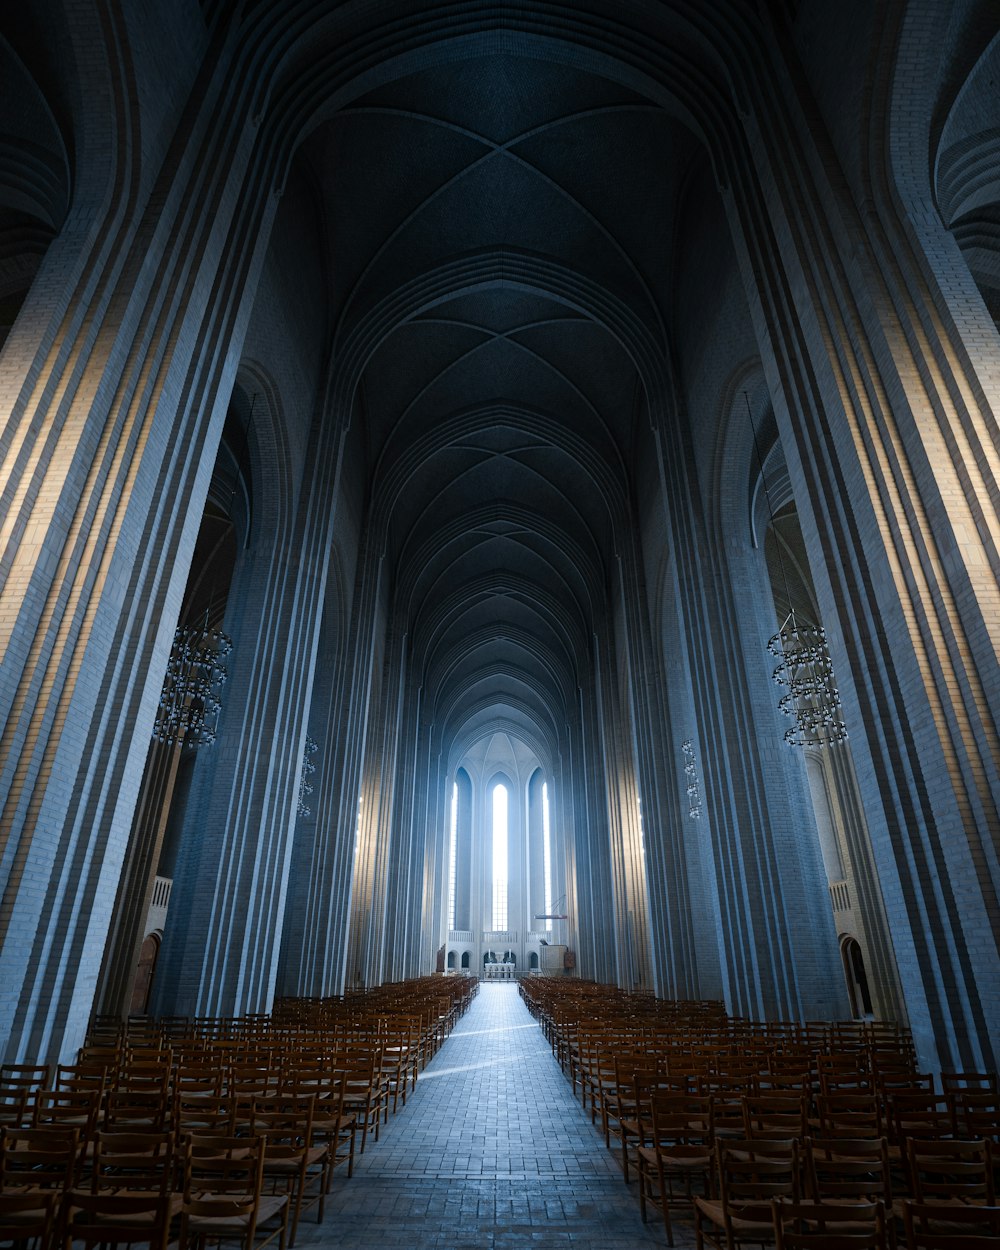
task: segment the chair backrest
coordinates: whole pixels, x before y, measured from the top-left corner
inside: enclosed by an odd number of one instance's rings
[[[941,1072],[940,1077],[942,1090],[948,1094],[966,1090],[992,1094],[996,1097],[1000,1092],[997,1073],[991,1072]]]
[[[924,1204],[906,1200],[901,1203],[907,1250],[997,1250],[1000,1245],[1000,1207],[994,1206],[951,1204]]]
[[[147,1244],[151,1250],[165,1250],[170,1226],[168,1193],[123,1193],[101,1190],[90,1193],[74,1191],[67,1202],[66,1225],[67,1245],[82,1243],[85,1249],[92,1246]]]
[[[27,1127],[31,1121],[34,1107],[29,1107],[29,1090],[23,1086],[0,1084],[0,1128],[7,1127],[16,1128]]]
[[[115,1089],[108,1092],[104,1115],[104,1124],[106,1128],[126,1131],[131,1127],[145,1127],[154,1132],[162,1132],[172,1127],[173,1108],[166,1091]]]
[[[174,1099],[172,1122],[174,1130],[180,1138],[191,1133],[229,1135],[234,1131],[236,1102],[227,1095],[189,1095],[179,1090]]]
[[[314,1094],[294,1095],[286,1093],[276,1098],[255,1099],[252,1106],[251,1129],[253,1135],[266,1140],[268,1157],[272,1159],[276,1157],[286,1158],[297,1157],[309,1148],[312,1143],[316,1098]]]
[[[174,1140],[172,1132],[125,1133],[121,1132],[100,1132],[96,1134],[91,1182],[91,1187],[94,1192],[104,1189],[122,1189],[168,1193],[172,1188],[174,1180]]]
[[[667,1143],[704,1146],[705,1150],[711,1153],[712,1134],[708,1100],[697,1094],[682,1092],[656,1090],[651,1094],[649,1108],[654,1140],[659,1144]]]
[[[3,1064],[0,1068],[0,1084],[7,1086],[21,1086],[25,1088],[32,1094],[49,1087],[51,1069],[49,1065],[37,1065]]]
[[[87,1062],[74,1065],[57,1065],[54,1086],[55,1091],[96,1090],[102,1097],[108,1084],[109,1070],[106,1064],[99,1062]]]
[[[54,1190],[48,1191],[14,1189],[10,1191],[0,1191],[0,1241],[29,1245],[32,1241],[41,1248],[52,1244],[55,1217],[61,1201],[61,1195]]]
[[[883,1119],[877,1098],[871,1093],[851,1093],[837,1092],[818,1095],[817,1102],[821,1133],[824,1138],[843,1136],[855,1139],[866,1137],[877,1138],[884,1135]]]
[[[918,1202],[925,1203],[958,1199],[969,1202],[993,1205],[996,1201],[992,1145],[990,1141],[934,1140],[911,1138],[906,1141],[906,1158],[912,1195]]]
[[[808,1101],[803,1093],[769,1093],[746,1096],[743,1101],[745,1131],[748,1138],[804,1138],[808,1131]]]
[[[185,1142],[183,1165],[183,1191],[186,1204],[196,1200],[199,1194],[206,1193],[235,1196],[243,1200],[260,1197],[266,1144],[262,1138],[191,1134]]]
[[[844,1204],[840,1203],[794,1202],[784,1199],[777,1199],[772,1202],[772,1223],[776,1250],[887,1250],[886,1212],[882,1202]]]
[[[78,1182],[82,1152],[81,1137],[76,1129],[6,1129],[0,1140],[0,1191],[27,1185],[40,1189],[67,1191]]]
[[[717,1168],[721,1197],[728,1229],[734,1216],[759,1220],[771,1220],[771,1200],[783,1196],[798,1202],[800,1195],[800,1167],[798,1142],[794,1139],[784,1141],[764,1140],[716,1140]]]
[[[95,1089],[87,1090],[41,1091],[35,1096],[34,1115],[34,1128],[44,1128],[77,1129],[81,1141],[90,1140],[95,1132],[101,1108],[101,1094]]]
[[[883,1138],[835,1138],[810,1138],[806,1140],[806,1168],[810,1193],[817,1202],[841,1199],[880,1201],[890,1206],[892,1200],[890,1164],[887,1139]]]

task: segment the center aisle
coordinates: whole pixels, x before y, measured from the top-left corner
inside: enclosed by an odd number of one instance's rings
[[[380,1247],[413,1250],[544,1250],[571,1245],[577,1250],[632,1250],[636,1247],[664,1245],[662,1224],[654,1213],[647,1227],[641,1223],[633,1187],[627,1192],[619,1168],[581,1108],[513,984],[486,984],[430,1065],[420,1074],[415,1092],[358,1159],[351,1181],[337,1173],[322,1226],[303,1218],[295,1250]]]

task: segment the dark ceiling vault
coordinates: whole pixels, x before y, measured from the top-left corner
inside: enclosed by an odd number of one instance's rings
[[[651,99],[601,74],[527,54],[498,53],[495,48],[410,73],[357,97],[314,130],[296,154],[297,169],[320,203],[335,354],[367,448],[372,523],[385,550],[395,628],[409,635],[432,717],[447,723],[453,736],[501,721],[555,746],[558,725],[570,718],[599,614],[605,611],[620,537],[629,526],[637,425],[648,409],[649,360],[669,357],[675,217],[688,172],[704,155],[692,135]]]

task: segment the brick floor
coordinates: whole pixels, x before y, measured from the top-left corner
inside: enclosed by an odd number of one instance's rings
[[[516,985],[483,985],[472,1007],[418,1081],[416,1090],[359,1159],[352,1180],[337,1175],[322,1226],[313,1224],[311,1212],[301,1224],[295,1250],[324,1250],[335,1247],[387,1250],[543,1250],[567,1246],[577,1250],[621,1250],[666,1245],[658,1215],[645,1226],[640,1221],[634,1183],[626,1190],[619,1167],[573,1096],[540,1031],[518,996]],[[693,1245],[689,1227],[675,1218],[675,1245]]]

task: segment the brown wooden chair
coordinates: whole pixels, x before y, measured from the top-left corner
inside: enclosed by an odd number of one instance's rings
[[[33,1115],[33,1108],[29,1107],[29,1091],[20,1085],[10,1085],[0,1084],[0,1128],[11,1128],[16,1129],[29,1126],[32,1121]]]
[[[892,1193],[888,1145],[885,1138],[864,1138],[854,1139],[838,1138],[811,1138],[806,1141],[806,1172],[808,1193],[817,1202],[858,1203],[880,1201],[887,1207],[891,1207]]]
[[[911,1138],[906,1141],[906,1161],[912,1198],[919,1203],[996,1205],[994,1154],[991,1141],[935,1140]]]
[[[696,1243],[699,1250],[707,1243],[719,1250],[735,1250],[747,1244],[764,1245],[774,1240],[771,1202],[779,1197],[798,1202],[800,1195],[800,1172],[799,1143],[794,1139],[784,1142],[769,1139],[761,1141],[716,1140],[718,1198],[695,1196],[694,1201]]]
[[[619,1139],[621,1165],[625,1184],[630,1182],[631,1162],[639,1147],[652,1142],[651,1100],[654,1094],[682,1094],[692,1101],[692,1118],[707,1127],[709,1120],[708,1100],[692,1094],[688,1076],[680,1074],[672,1075],[658,1068],[641,1068],[632,1072],[631,1092],[617,1108],[618,1120],[610,1125],[611,1133]]]
[[[905,1244],[908,1250],[1000,1250],[1000,1206],[961,1206],[917,1203],[907,1199],[902,1205]]]
[[[41,1091],[35,1097],[33,1116],[33,1127],[39,1129],[50,1128],[62,1130],[76,1130],[82,1143],[91,1141],[97,1129],[101,1107],[101,1094],[95,1089],[85,1090]]]
[[[166,1250],[170,1227],[167,1197],[156,1192],[121,1193],[105,1191],[89,1192],[73,1190],[68,1197],[62,1235],[64,1250],[69,1250],[82,1244],[83,1248],[128,1245],[148,1245],[151,1250]]]
[[[643,1222],[647,1221],[647,1205],[661,1212],[668,1244],[674,1245],[670,1213],[671,1206],[682,1205],[690,1211],[696,1190],[705,1198],[710,1197],[714,1158],[709,1123],[704,1114],[705,1102],[699,1095],[653,1091],[650,1098],[649,1111],[651,1128],[649,1144],[640,1144],[637,1153],[640,1209]]]
[[[343,1077],[346,1083],[345,1102],[345,1113],[354,1116],[361,1133],[360,1153],[364,1153],[369,1131],[373,1132],[374,1140],[378,1141],[383,1108],[387,1099],[387,1084],[382,1077],[380,1056],[377,1051],[352,1049],[341,1051],[334,1059],[334,1072]]]
[[[177,1176],[174,1140],[172,1133],[138,1132],[125,1133],[104,1131],[98,1133],[95,1142],[91,1179],[91,1192],[112,1192],[126,1194],[155,1194],[165,1200],[168,1220],[180,1214],[181,1194],[174,1192]]]
[[[781,1140],[796,1138],[802,1141],[809,1134],[807,1096],[800,1092],[787,1093],[761,1093],[749,1095],[743,1099],[745,1137],[754,1139],[769,1138]]]
[[[328,1189],[331,1182],[334,1169],[341,1164],[347,1164],[347,1177],[353,1176],[355,1150],[358,1127],[358,1117],[345,1107],[348,1083],[344,1074],[326,1074],[321,1077],[314,1077],[303,1083],[289,1081],[283,1086],[282,1093],[297,1096],[311,1095],[315,1100],[312,1130],[314,1144],[326,1144],[329,1151]]]
[[[83,1146],[77,1129],[70,1127],[61,1129],[54,1128],[5,1130],[0,1138],[0,1190],[7,1192],[22,1190],[48,1190],[62,1194],[78,1183],[82,1160]]]
[[[57,1212],[59,1208],[60,1195],[53,1191],[0,1191],[0,1242],[9,1242],[16,1246],[34,1246],[36,1250],[50,1250],[55,1241]]]
[[[244,1250],[257,1250],[277,1239],[279,1250],[285,1250],[289,1209],[288,1194],[264,1194],[263,1184],[266,1144],[263,1138],[233,1138],[191,1135],[186,1144],[184,1162],[184,1178],[179,1240],[180,1250],[191,1246],[201,1250],[211,1241],[237,1242]]]
[[[888,1250],[886,1214],[882,1201],[844,1205],[815,1202],[793,1202],[780,1198],[772,1201],[772,1229],[776,1250]]]
[[[851,1092],[837,1091],[817,1096],[817,1106],[820,1134],[823,1138],[844,1137],[853,1139],[868,1138],[876,1139],[886,1135],[879,1102],[872,1092]]]
[[[286,1093],[276,1098],[257,1100],[253,1103],[251,1129],[254,1136],[266,1142],[264,1182],[272,1193],[287,1193],[291,1205],[289,1246],[294,1246],[302,1210],[317,1206],[317,1223],[322,1221],[326,1194],[329,1188],[330,1152],[327,1142],[314,1142],[313,1129],[315,1095],[293,1095]]]

